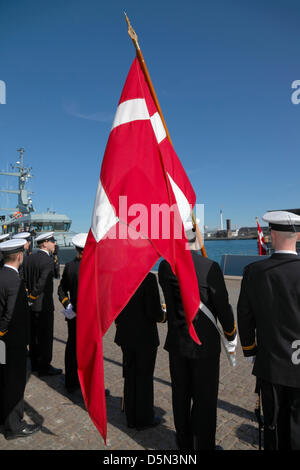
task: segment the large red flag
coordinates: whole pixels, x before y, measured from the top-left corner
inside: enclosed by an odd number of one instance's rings
[[[94,206],[92,221],[80,268],[77,310],[77,348],[78,372],[85,404],[92,420],[105,440],[107,431],[102,338],[114,320],[125,306],[154,264],[161,257],[165,258],[170,264],[179,281],[182,298],[191,337],[200,343],[192,324],[200,304],[198,285],[191,254],[187,247],[182,224],[190,216],[190,212],[196,201],[195,194],[184,170],[168,138],[138,60],[134,59],[129,73],[119,103],[104,155]],[[164,216],[160,227],[160,217],[166,208],[171,215],[169,228]]]
[[[268,251],[268,249],[259,223],[258,218],[256,218],[257,222],[258,243],[259,251],[259,256],[266,255],[267,255]]]

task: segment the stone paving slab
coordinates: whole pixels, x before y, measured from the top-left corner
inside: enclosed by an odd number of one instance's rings
[[[108,435],[106,448],[100,435],[91,421],[85,407],[80,390],[72,395],[66,392],[63,381],[65,375],[41,378],[34,374],[30,374],[25,392],[25,417],[28,422],[36,422],[42,425],[41,431],[25,439],[5,440],[2,426],[0,430],[0,450],[160,450],[176,450],[172,409],[171,388],[168,361],[168,354],[163,348],[167,328],[167,324],[159,324],[160,345],[156,363],[154,385],[155,411],[162,419],[162,424],[149,430],[139,431],[127,428],[124,414],[121,410],[121,400],[123,389],[121,349],[114,343],[115,326],[113,325],[104,337],[104,356],[105,386],[111,392],[107,399]],[[225,450],[258,450],[258,432],[254,412],[256,397],[254,393],[255,379],[251,374],[252,366],[243,359],[240,345],[238,345],[237,364],[235,368],[230,367],[223,351],[221,357],[217,426],[217,444]],[[58,281],[55,280],[55,323],[53,365],[64,369],[64,354],[67,335],[67,325],[61,312],[62,308],[56,296]],[[226,281],[231,303],[235,311],[241,281],[230,279]]]

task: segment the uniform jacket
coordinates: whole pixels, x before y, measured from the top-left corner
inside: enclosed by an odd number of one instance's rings
[[[54,267],[53,258],[43,251],[39,250],[28,257],[24,263],[23,271],[26,287],[28,291],[29,299],[33,304],[30,309],[35,312],[46,311],[54,311],[53,294],[53,287]]]
[[[29,338],[29,312],[26,293],[24,283],[20,278],[17,272],[10,268],[3,266],[0,270],[0,332],[8,331],[5,335],[0,338],[4,340],[8,346],[15,348],[24,348],[28,344]]]
[[[215,356],[221,354],[220,337],[215,327],[205,314],[199,310],[193,322],[197,334],[202,344],[200,346],[194,342],[190,336],[182,303],[178,281],[170,266],[166,261],[162,261],[159,266],[159,281],[164,293],[167,309],[168,332],[164,348],[170,352],[176,352],[188,358],[199,358],[207,356]],[[208,307],[215,317],[219,319],[228,340],[233,340],[236,335],[236,329],[232,309],[228,299],[228,295],[221,269],[217,263],[200,255],[195,251],[191,251],[197,277],[201,301]]]
[[[131,349],[137,349],[143,347],[151,347],[156,348],[159,344],[159,337],[156,322],[161,322],[164,318],[164,313],[161,307],[159,291],[156,277],[153,273],[149,273],[128,303],[116,319],[116,327],[115,343],[123,347],[127,347]]]
[[[300,365],[293,363],[293,355],[296,351],[294,342],[300,340],[300,258],[296,255],[275,253],[270,258],[250,264],[245,268],[241,288],[238,304],[238,323],[240,339],[245,356],[256,355],[253,374],[270,382],[283,385],[300,388]]]
[[[28,259],[28,258],[30,255],[29,251],[25,250],[23,254],[23,262],[21,266],[20,264],[19,270],[19,274],[21,279],[23,279],[25,283],[24,274],[25,267]]]
[[[77,309],[77,302],[78,280],[79,277],[80,259],[76,258],[70,262],[66,263],[60,283],[58,289],[58,295],[60,301],[63,305],[65,309],[70,302],[75,313]]]

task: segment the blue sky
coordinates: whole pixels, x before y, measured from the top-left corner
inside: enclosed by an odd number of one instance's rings
[[[125,8],[135,29],[175,148],[195,189],[198,203],[205,203],[205,224],[211,227],[219,226],[219,212],[222,207],[224,220],[230,217],[232,226],[255,225],[255,216],[261,217],[266,210],[300,207],[299,194],[300,153],[299,148],[300,106],[292,103],[292,82],[300,79],[299,39],[300,3],[296,0],[211,0],[161,1],[113,0],[109,2],[97,0],[0,0],[0,79],[6,83],[6,105],[0,104],[0,169],[17,160],[16,149],[23,146],[25,163],[33,167],[34,178],[30,185],[36,210],[43,211],[49,207],[72,218],[74,231],[88,231],[103,155],[117,105],[126,77],[135,54],[123,13]]]

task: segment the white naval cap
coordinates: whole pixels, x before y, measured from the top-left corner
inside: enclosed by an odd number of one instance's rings
[[[8,240],[0,244],[0,251],[5,252],[3,253],[11,254],[19,252],[24,251],[24,245],[26,244],[26,240],[22,239],[15,239],[17,240],[12,239],[10,240]]]
[[[43,233],[36,237],[35,240],[38,244],[43,242],[44,241],[54,239],[54,231],[50,232]]]
[[[31,235],[31,233],[29,232],[19,232],[21,233],[14,234],[12,237],[12,239],[23,239],[27,240]]]
[[[286,211],[270,211],[266,213],[262,217],[264,221],[268,222],[270,229],[279,231],[294,232],[300,232],[300,216],[292,212]]]
[[[0,243],[4,241],[3,240],[7,239],[8,237],[9,239],[10,234],[8,233],[6,234],[4,234],[0,235]]]
[[[78,248],[83,249],[86,243],[87,238],[88,234],[89,233],[78,233],[80,234],[76,234],[72,239],[72,243]]]

